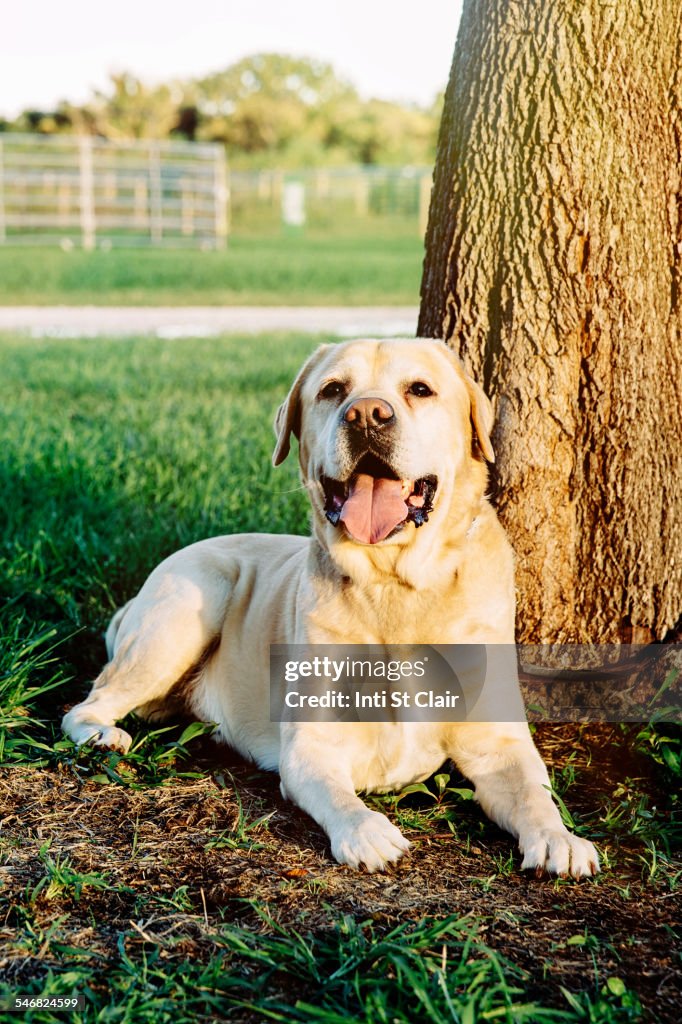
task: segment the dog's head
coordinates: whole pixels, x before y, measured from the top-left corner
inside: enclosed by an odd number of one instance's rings
[[[448,513],[458,484],[478,466],[478,479],[484,481],[483,460],[494,461],[490,437],[492,411],[489,401],[442,341],[401,339],[353,341],[319,348],[305,363],[277,415],[275,423],[277,442],[272,462],[277,466],[288,454],[292,434],[298,438],[301,469],[312,498],[316,531],[329,549],[344,544],[376,546],[405,545],[415,541],[416,531]]]

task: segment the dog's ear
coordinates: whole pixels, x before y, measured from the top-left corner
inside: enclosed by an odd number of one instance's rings
[[[467,389],[471,405],[470,416],[474,433],[480,451],[488,463],[495,463],[495,456],[490,437],[494,419],[492,404],[482,389],[465,370],[461,361],[451,348],[443,340],[439,340],[435,343],[440,346],[462,377]]]
[[[480,450],[487,462],[495,463],[495,456],[490,437],[494,419],[492,404],[482,389],[468,374],[464,373],[465,381],[471,404],[471,419],[474,431]]]
[[[275,467],[281,464],[287,456],[290,450],[290,441],[292,433],[298,440],[300,436],[301,422],[301,394],[302,388],[310,372],[330,345],[321,345],[307,360],[299,372],[292,386],[286,399],[278,409],[274,423],[275,434],[277,439],[272,458],[272,462]]]

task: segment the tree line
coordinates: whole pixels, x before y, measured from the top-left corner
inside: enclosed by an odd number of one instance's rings
[[[106,90],[94,92],[90,100],[80,106],[63,100],[52,110],[25,110],[14,120],[0,119],[0,131],[91,134],[110,139],[180,139],[224,143],[233,166],[283,167],[358,164],[431,164],[434,158],[443,97],[438,95],[428,108],[376,99],[363,99],[351,83],[341,78],[330,64],[311,59],[273,53],[251,55],[218,72],[199,78],[150,86],[129,72],[112,74]]]

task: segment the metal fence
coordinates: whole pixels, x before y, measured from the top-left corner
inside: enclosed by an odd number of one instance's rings
[[[235,171],[230,174],[231,220],[233,232],[267,234],[280,230],[283,225],[293,230],[339,234],[377,233],[394,230],[425,235],[432,181],[432,169],[428,167],[388,167],[366,166],[335,169]]]
[[[224,149],[221,145],[148,141],[112,142],[92,137],[8,133],[0,135],[0,243],[58,243],[67,248],[80,243],[85,249],[118,245],[188,246],[223,248],[227,237],[228,211],[228,188]]]

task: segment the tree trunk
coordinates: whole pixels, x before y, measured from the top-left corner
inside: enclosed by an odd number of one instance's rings
[[[427,235],[419,334],[447,339],[494,400],[496,408],[497,506],[516,551],[519,598],[518,638],[526,643],[607,642],[663,636],[682,615],[682,374],[680,288],[682,249],[681,0],[630,0],[606,4],[601,0],[465,0],[443,115]]]

